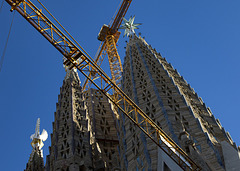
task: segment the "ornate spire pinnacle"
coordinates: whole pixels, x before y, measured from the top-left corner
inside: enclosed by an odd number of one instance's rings
[[[70,79],[72,82],[74,80],[78,82],[79,85],[81,82],[77,72],[77,69],[76,68],[72,68],[70,71],[67,67],[65,67],[66,75],[64,80]]]
[[[31,144],[33,148],[34,149],[38,148],[39,150],[44,146],[43,141],[46,141],[47,137],[48,139],[48,134],[46,130],[44,128],[41,135],[40,134],[40,119],[39,117],[36,124],[35,133],[30,136],[30,140],[31,138],[32,140]]]
[[[142,24],[137,23],[139,24],[135,24],[133,23],[135,19],[135,16],[131,17],[130,17],[129,21],[124,18],[123,17],[124,23],[124,25],[123,23],[119,29],[125,29],[124,36],[126,35],[128,36],[133,34],[134,33],[135,33],[134,29],[138,29],[137,25],[138,26]]]
[[[64,64],[63,66],[66,72],[66,76],[65,76],[64,80],[70,79],[71,81],[75,80],[76,81],[80,84],[81,82],[79,77],[77,71],[76,67],[73,67],[72,69],[68,69],[72,67],[70,67],[70,63],[66,63],[68,64]],[[64,56],[63,58],[63,63],[67,60]],[[80,63],[81,59],[77,59],[76,62],[79,63]]]

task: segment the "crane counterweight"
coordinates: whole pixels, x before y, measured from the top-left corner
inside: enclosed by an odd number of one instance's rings
[[[109,35],[114,35],[115,41],[116,42],[117,42],[120,36],[121,32],[117,31],[113,34],[111,32],[111,28],[109,28],[109,26],[105,24],[104,24],[101,29],[98,35],[97,39],[100,41],[106,41],[106,37]]]
[[[97,39],[100,41],[105,41],[105,39],[108,33],[110,28],[105,24],[104,24],[101,29],[98,35]]]

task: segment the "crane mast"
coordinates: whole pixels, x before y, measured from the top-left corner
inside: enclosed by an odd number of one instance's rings
[[[120,33],[118,30],[127,11],[132,1],[133,0],[123,0],[121,5],[111,25],[112,26],[106,25],[104,24],[101,29],[98,35],[98,40],[102,41],[101,45],[100,46],[100,50],[95,60],[97,64],[101,65],[102,62],[106,54],[108,55],[108,59],[112,78],[112,79],[119,87],[121,80],[121,74],[123,70],[120,57],[117,50],[116,45],[120,35]],[[85,80],[87,81],[83,84],[83,88],[84,90],[87,86],[90,87],[90,85],[88,85],[88,80]],[[89,76],[95,77],[95,76],[92,71]]]
[[[94,85],[122,112],[137,126],[157,145],[170,157],[184,170],[195,170],[199,171],[201,169],[165,132],[146,114],[124,93],[117,85],[96,63],[82,48],[77,46],[59,29],[55,25],[29,0],[4,0],[11,6],[11,10],[16,10],[39,32],[62,54],[64,55],[65,59],[64,64],[71,68],[75,67]],[[109,93],[114,91],[118,96],[118,101]],[[96,78],[93,79],[89,76],[92,71],[96,74]]]

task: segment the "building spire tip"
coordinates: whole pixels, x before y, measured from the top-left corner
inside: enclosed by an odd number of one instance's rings
[[[35,131],[35,133],[30,136],[30,140],[31,138],[32,140],[31,144],[34,149],[38,148],[39,150],[44,146],[43,141],[46,141],[47,137],[48,139],[48,134],[46,130],[44,128],[41,135],[40,132],[40,118],[38,118],[37,121]]]
[[[135,29],[139,29],[137,26],[141,25],[141,23],[134,24],[135,16],[132,17],[132,16],[128,19],[130,20],[125,20],[127,19],[123,18],[124,24],[123,23],[119,29],[125,29],[124,36],[127,35],[127,37],[133,34],[135,34],[134,28]]]

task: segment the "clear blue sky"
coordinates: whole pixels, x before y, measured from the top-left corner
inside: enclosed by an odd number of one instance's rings
[[[239,86],[240,80],[240,52],[240,0],[234,0],[229,1],[223,0],[153,0],[149,1],[143,0],[133,0],[125,18],[136,15],[136,23],[144,23],[136,33],[140,31],[147,41],[171,63],[195,90],[212,111],[216,118],[219,118],[225,130],[229,132],[235,142],[240,146],[239,127],[240,115],[239,109],[240,105],[240,90]],[[2,154],[0,158],[2,164],[1,169],[15,171],[24,169],[31,153],[30,136],[34,131],[37,118],[41,117],[41,129],[45,129],[51,134],[57,99],[65,73],[62,64],[62,55],[31,26],[23,17],[16,13],[11,34],[0,77],[0,90],[1,142]],[[121,0],[84,0],[42,0],[42,2],[93,58],[100,43],[96,38],[102,24],[108,24]],[[13,13],[9,12],[10,6],[5,2],[0,15],[0,56],[2,54]],[[119,53],[123,60],[125,41],[128,39],[121,36],[118,46]],[[44,155],[48,154],[48,147],[50,143],[50,138],[45,142]],[[107,70],[107,61],[103,67]],[[35,5],[39,6],[36,0],[34,0]]]

